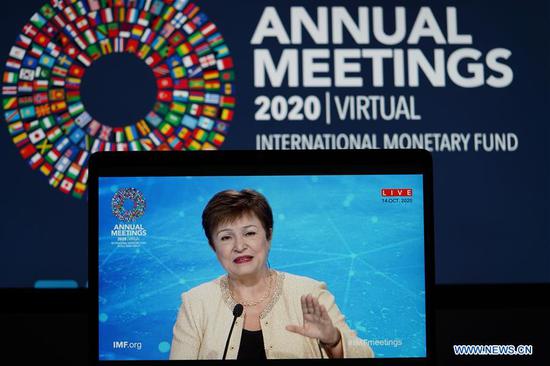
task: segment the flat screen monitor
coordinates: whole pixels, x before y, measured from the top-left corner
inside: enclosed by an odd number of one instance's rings
[[[433,357],[431,295],[434,277],[431,155],[424,150],[359,151],[256,151],[120,153],[94,153],[90,165],[89,222],[91,328],[92,356],[94,364],[121,364],[117,361],[186,362],[199,359],[222,360],[256,357],[291,360],[316,359],[351,359],[380,364],[427,364]]]

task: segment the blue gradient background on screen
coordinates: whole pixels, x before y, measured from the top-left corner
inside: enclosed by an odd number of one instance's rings
[[[423,204],[422,175],[357,175],[351,176],[154,177],[130,177],[100,178],[99,187],[99,341],[100,359],[167,359],[181,293],[225,273],[208,244],[201,226],[201,214],[208,200],[220,190],[251,188],[263,193],[271,205],[274,216],[274,233],[269,261],[272,268],[326,282],[349,325],[363,339],[387,343],[371,345],[377,357],[421,357],[425,355],[425,326]],[[117,189],[131,187],[141,190],[146,201],[145,214],[134,223],[142,224],[147,231],[146,243],[139,248],[119,248],[111,244],[111,229],[119,222],[112,213],[111,200]],[[413,203],[384,203],[380,192],[381,188],[413,188]],[[142,350],[113,348],[113,341],[141,342]]]

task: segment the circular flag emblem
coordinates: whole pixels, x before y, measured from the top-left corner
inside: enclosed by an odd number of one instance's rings
[[[217,149],[224,143],[235,105],[233,61],[224,40],[217,28],[195,4],[186,0],[162,1],[115,0],[106,2],[97,0],[68,2],[51,0],[30,18],[10,50],[3,75],[2,91],[4,115],[12,140],[32,169],[37,169],[47,177],[50,185],[78,198],[85,194],[87,181],[87,162],[91,153],[101,151],[182,150]],[[99,121],[87,112],[80,95],[81,81],[87,69],[100,57],[115,53],[129,53],[148,64],[156,78],[157,92],[154,107],[141,119],[121,127],[113,127]]]
[[[133,188],[122,188],[117,191],[114,195],[111,202],[112,210],[113,215],[122,221],[129,222],[134,221],[141,217],[144,213],[146,205],[143,196],[142,192],[137,189]],[[129,210],[125,210],[124,205],[127,200],[133,201],[133,207]]]

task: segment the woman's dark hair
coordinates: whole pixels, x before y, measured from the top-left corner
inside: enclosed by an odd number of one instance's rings
[[[210,245],[214,250],[214,244],[212,238],[212,231],[221,224],[230,223],[242,216],[248,214],[254,214],[260,221],[266,233],[267,240],[270,240],[273,226],[273,218],[272,211],[265,197],[259,192],[249,189],[244,189],[240,191],[234,190],[225,190],[217,193],[210,199],[203,211],[202,218],[202,225]]]

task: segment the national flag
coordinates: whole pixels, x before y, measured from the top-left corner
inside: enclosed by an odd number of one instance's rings
[[[33,99],[32,95],[25,95],[27,96],[22,96],[18,98],[18,102],[20,107],[26,106],[30,104],[33,104]]]
[[[28,81],[19,81],[17,84],[19,93],[31,93],[33,90],[33,86],[32,82]]]
[[[215,54],[216,52],[216,57],[220,59],[221,58],[223,58],[229,56],[229,51],[228,47],[224,44],[214,48]]]
[[[37,28],[33,25],[29,23],[27,23],[23,28],[23,33],[26,35],[30,37],[34,37],[37,33]]]
[[[186,43],[183,43],[176,48],[176,53],[177,51],[178,55],[182,56],[182,57],[189,54],[192,49],[192,47],[188,42],[184,42]]]
[[[174,101],[185,102],[187,102],[189,98],[189,92],[186,90],[174,90],[173,93],[173,97]]]
[[[57,171],[55,171],[53,175],[51,177],[49,181],[49,184],[55,188],[57,188],[57,187],[63,178],[63,174]]]
[[[74,119],[75,123],[80,127],[85,127],[92,119],[92,118],[88,112],[84,112]]]
[[[220,33],[218,31],[207,38],[207,42],[209,43],[211,47],[215,47],[224,44],[224,40]]]
[[[201,144],[196,141],[192,139],[191,139],[189,140],[188,140],[185,147],[189,150],[195,151],[201,149]]]
[[[100,11],[100,15],[101,19],[104,24],[113,22],[113,18],[112,9],[108,7],[106,8],[102,8]]]
[[[204,87],[205,90],[214,91],[220,90],[221,86],[221,83],[217,80],[213,80],[205,82]]]
[[[233,94],[233,84],[227,83],[225,84],[223,84],[224,90],[224,94],[229,95]]]
[[[198,120],[188,114],[187,114],[183,116],[181,123],[184,126],[192,130],[197,126]]]
[[[144,120],[140,120],[136,125],[137,129],[139,132],[141,136],[145,136],[150,133],[150,129],[146,121]]]
[[[3,82],[6,83],[17,83],[18,79],[18,74],[14,72],[9,72],[5,71],[3,75]]]
[[[157,66],[152,70],[156,78],[157,76],[157,78],[166,76],[170,74],[170,70],[168,66],[167,65],[163,63],[163,64]]]
[[[69,138],[75,145],[79,145],[77,144],[85,137],[85,133],[82,129],[78,128],[74,128],[74,129],[70,135]]]
[[[31,119],[35,117],[36,115],[34,104],[23,108],[20,108],[20,114],[22,119]]]
[[[78,154],[77,158],[75,160],[78,165],[82,167],[83,167],[86,165],[89,155],[90,154],[86,151],[80,151]]]
[[[181,115],[183,115],[185,113],[186,109],[186,104],[175,101],[171,104],[170,108],[172,112],[178,113]]]
[[[44,48],[38,45],[33,43],[31,47],[28,52],[31,55],[38,58],[39,57],[42,55]]]
[[[66,137],[61,137],[55,144],[55,148],[58,152],[62,153],[70,146],[70,142],[68,138]]]
[[[78,198],[82,198],[84,194],[86,189],[86,185],[80,182],[76,182],[72,193],[73,197]]]
[[[172,101],[172,93],[168,91],[163,90],[159,90],[157,94],[157,100],[158,100],[162,102],[168,102]]]
[[[19,34],[16,39],[16,45],[24,49],[28,47],[32,42],[31,38],[28,37],[22,34]]]
[[[144,10],[141,10],[138,17],[137,24],[146,27],[149,25],[149,21],[151,16],[150,13]]]
[[[29,136],[25,133],[21,133],[21,134],[14,136],[12,139],[13,142],[18,148],[25,145],[29,142],[28,137]]]
[[[55,58],[45,53],[43,54],[42,54],[39,60],[39,64],[43,66],[51,69],[53,67],[55,62]]]
[[[38,28],[42,28],[43,25],[46,24],[47,21],[46,20],[42,15],[37,12],[38,13],[34,13],[30,20],[32,24]]]
[[[203,115],[208,117],[215,118],[218,114],[218,107],[217,107],[213,105],[205,105],[203,109]]]
[[[183,149],[184,146],[183,142],[176,137],[174,136],[169,136],[167,140],[168,145],[174,150],[178,151]]]
[[[115,136],[115,141],[118,142],[124,142],[125,140],[124,132],[123,128],[119,127],[115,127],[117,128],[113,128],[113,132]]]
[[[89,30],[84,31],[84,37],[86,40],[88,44],[93,44],[97,42],[97,38],[92,30],[88,29]]]
[[[205,81],[201,78],[192,78],[194,79],[189,79],[189,88],[192,89],[204,89],[204,87]],[[193,95],[194,92],[190,93]]]
[[[43,129],[48,130],[54,126],[55,126],[55,122],[53,116],[50,115],[41,119],[40,120],[40,125]]]
[[[66,76],[68,71],[66,68],[59,66],[56,65],[52,70],[52,74],[56,76],[63,77],[65,77]]]
[[[48,101],[47,92],[38,92],[33,95],[33,103],[38,106],[47,102]],[[47,84],[47,81],[43,81],[46,82]]]
[[[146,115],[145,120],[150,124],[155,127],[159,125],[162,120],[160,116],[154,112],[152,111]],[[164,103],[162,103],[157,103],[156,102],[155,107],[158,107],[156,106]]]
[[[17,107],[17,98],[15,97],[8,97],[3,99],[3,109],[6,110],[12,109],[16,107]]]
[[[17,86],[13,85],[3,85],[2,88],[2,95],[7,96],[13,95],[17,95]]]
[[[40,166],[41,166],[44,161],[44,158],[38,153],[36,153],[30,158],[28,162],[32,169],[35,170]]]
[[[92,61],[88,56],[82,53],[79,53],[77,57],[77,58],[84,66],[88,67],[91,65]]]
[[[45,157],[47,161],[51,164],[53,164],[61,157],[61,153],[55,148],[52,148],[46,155]]]
[[[40,8],[40,12],[45,18],[50,19],[54,16],[56,12],[55,11],[50,4],[46,3]]]
[[[109,141],[111,133],[112,133],[112,128],[108,126],[102,124],[99,133],[99,138],[104,141]]]
[[[158,54],[159,53],[153,52],[150,56],[145,59],[145,63],[149,66],[153,68],[154,67],[161,61],[162,61],[162,57]]]
[[[199,62],[201,66],[201,67],[206,68],[216,65],[216,58],[213,54],[209,54],[205,56],[199,58]]]
[[[143,138],[139,140],[139,142],[144,151],[149,151],[153,150],[155,146],[153,142],[150,138]]]
[[[138,52],[137,51],[137,55],[139,58],[144,60],[147,56],[151,50],[151,46],[147,44],[142,44]],[[136,42],[136,49],[137,47],[137,41],[135,40],[130,40]]]
[[[126,22],[129,23],[133,24],[137,22],[139,16],[139,12],[138,9],[134,8],[129,8],[127,12],[126,18]]]
[[[28,134],[29,140],[30,140],[32,144],[36,145],[36,144],[46,137],[46,135],[42,129],[40,128],[38,128]]]
[[[43,47],[46,47],[47,45],[51,40],[51,39],[42,33],[39,32],[35,38],[34,39],[36,43]]]
[[[217,66],[219,70],[225,70],[233,67],[233,62],[231,57],[225,57],[227,58],[219,59],[217,62]]]
[[[100,45],[101,53],[104,55],[111,54],[113,51],[111,43],[109,39],[105,39],[100,41]]]
[[[185,77],[186,74],[185,69],[183,66],[179,66],[175,68],[174,67],[171,71],[171,74],[173,78],[178,79]]]
[[[181,28],[187,20],[188,19],[183,13],[179,12],[177,12],[174,16],[172,20],[171,19],[171,24],[176,28]]]
[[[199,32],[195,32],[189,36],[188,40],[191,45],[195,46],[202,42],[204,39],[203,35]],[[185,30],[185,25],[184,28]]]
[[[32,81],[34,78],[34,70],[25,68],[21,68],[19,74],[19,80],[21,80]]]
[[[6,68],[11,70],[14,71],[18,71],[21,67],[21,61],[13,59],[10,58],[6,63]]]
[[[192,91],[190,94],[189,99],[190,102],[197,103],[203,103],[204,101],[204,93],[196,91]]]
[[[18,121],[8,125],[8,130],[11,136],[16,135],[21,133],[24,132],[24,126],[22,121]]]
[[[201,57],[211,53],[211,50],[208,44],[209,43],[203,43],[195,47],[195,51],[197,54],[197,55]]]
[[[136,139],[137,137],[137,132],[136,127],[132,125],[133,126],[128,126],[124,128],[124,130],[126,137],[127,141],[132,141]]]
[[[204,130],[209,131],[211,130],[214,125],[214,120],[210,118],[203,116],[199,117],[198,126],[199,127]]]
[[[217,29],[215,25],[211,22],[207,22],[200,30],[203,35],[208,36],[212,35]]]
[[[222,109],[220,116],[220,120],[221,119],[225,121],[231,121],[233,118],[233,114],[234,114],[233,110],[227,109]]]
[[[166,115],[164,119],[164,120],[174,126],[178,126],[180,122],[181,116],[175,113],[173,113],[172,111]]]
[[[66,4],[66,6],[63,10],[64,13],[67,18],[70,22],[74,22],[77,17],[77,15],[73,8],[70,5]]]
[[[164,37],[164,39],[168,39],[175,30],[176,28],[170,23],[165,23],[163,27],[159,33],[161,37]]]
[[[234,108],[235,106],[235,97],[231,96],[222,96],[220,102],[220,106],[226,108]]]
[[[54,142],[60,138],[63,134],[63,133],[59,127],[57,126],[55,126],[47,132],[47,137],[50,142]]]
[[[64,99],[64,89],[50,89],[49,92],[49,99],[52,101],[59,101]]]
[[[179,138],[183,140],[187,140],[191,136],[192,132],[191,130],[185,127],[179,127],[176,134]]]
[[[66,176],[72,179],[77,179],[78,176],[80,172],[81,167],[76,163],[73,162],[69,167],[66,172]]]
[[[199,11],[200,9],[195,4],[191,3],[189,3],[185,8],[183,11],[183,13],[187,15],[189,18],[193,18]]]
[[[67,96],[67,102],[70,104],[80,101],[80,92],[77,90],[68,90],[66,94]]]
[[[209,133],[208,140],[209,141],[213,143],[213,144],[217,146],[221,146],[223,143],[225,139],[225,136],[219,133],[213,131]]]
[[[66,82],[66,88],[71,89],[78,89],[80,88],[81,80],[80,78],[72,77],[67,77]]]
[[[164,122],[159,126],[159,130],[166,136],[172,135],[174,131],[174,127],[169,124],[170,123]]]
[[[85,69],[82,67],[76,64],[73,64],[69,69],[69,74],[73,76],[78,78],[82,78],[84,74]]]
[[[40,172],[46,176],[49,176],[51,173],[53,169],[53,168],[50,164],[45,162],[45,164],[44,162],[40,168]]]
[[[59,188],[63,193],[68,194],[72,189],[74,185],[74,181],[73,180],[69,178],[65,178],[61,183],[60,187]]]
[[[51,110],[54,113],[62,111],[66,109],[67,107],[67,105],[65,101],[61,101],[53,103],[50,104]]]
[[[172,79],[169,77],[165,77],[163,78],[158,78],[157,81],[157,87],[160,89],[171,88],[173,85]]]
[[[193,138],[202,143],[203,142],[205,141],[207,137],[207,133],[203,130],[198,128],[194,130],[193,134]]]
[[[23,60],[25,54],[25,50],[22,48],[16,46],[12,46],[11,50],[10,48],[9,56],[14,58],[18,60]]]
[[[19,151],[21,155],[24,159],[28,159],[31,156],[36,153],[36,150],[33,144],[27,144],[27,145],[20,149],[20,151]]]

